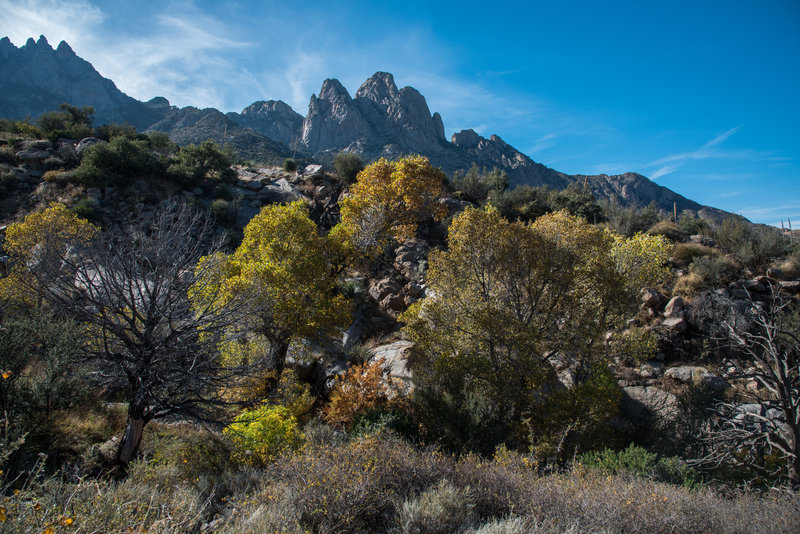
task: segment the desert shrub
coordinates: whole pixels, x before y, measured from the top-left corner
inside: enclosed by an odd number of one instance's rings
[[[233,459],[243,464],[260,465],[267,465],[282,453],[296,449],[301,445],[303,438],[298,428],[297,420],[286,407],[265,403],[253,410],[248,410],[237,416],[231,424],[224,430],[224,434],[231,440],[234,448]]]
[[[358,154],[350,152],[339,152],[334,159],[334,168],[342,181],[349,184],[354,183],[359,172],[364,169],[365,165],[362,159]]]
[[[14,147],[9,145],[5,145],[0,148],[0,163],[5,163],[13,165],[15,164],[16,160]]]
[[[591,191],[574,181],[563,190],[550,192],[549,205],[553,211],[565,210],[574,216],[580,217],[590,223],[596,223],[603,219],[602,209],[597,203]]]
[[[216,198],[224,200],[229,201],[233,200],[233,191],[229,184],[221,183],[215,187],[213,195]]]
[[[456,171],[448,182],[450,188],[454,190],[457,197],[476,204],[481,204],[486,201],[490,194],[498,194],[507,190],[509,185],[509,177],[505,172],[495,167],[491,170],[484,168],[480,170],[474,162],[471,168],[466,173],[460,170]]]
[[[44,137],[44,133],[40,129],[33,125],[27,119],[24,121],[16,121],[14,125],[15,134],[16,133],[20,134],[22,137],[29,138],[40,139]]]
[[[774,258],[782,257],[789,251],[790,243],[788,239],[780,233],[778,229],[760,225],[754,225],[740,217],[731,216],[723,220],[716,233],[716,241],[722,249],[733,255],[744,265],[760,272],[767,268]]]
[[[113,122],[110,124],[105,124],[98,127],[97,126],[95,136],[103,140],[109,141],[116,137],[123,137],[132,140],[137,137],[137,131],[136,127],[128,123],[119,123]],[[145,140],[148,138],[145,135]]]
[[[682,243],[675,246],[673,250],[672,259],[676,262],[685,265],[690,264],[695,258],[703,256],[719,256],[720,252],[713,248],[698,244],[692,243]]]
[[[284,160],[283,166],[283,170],[286,172],[295,172],[297,169],[297,164],[295,160],[290,158],[288,158]]]
[[[678,226],[673,221],[663,220],[650,227],[646,232],[649,235],[661,235],[672,241],[679,242],[684,240],[685,236]]]
[[[146,142],[138,140],[132,141],[122,137],[117,137],[108,143],[97,143],[87,148],[83,156],[80,166],[74,171],[73,176],[77,181],[85,185],[102,187],[112,185],[123,185],[136,179],[148,176],[159,175],[163,170],[157,159],[148,149]]]
[[[625,450],[617,451],[607,448],[601,451],[588,452],[579,456],[577,461],[581,465],[590,469],[594,469],[606,474],[614,475],[628,473],[640,477],[681,485],[690,488],[697,487],[700,483],[700,476],[677,457],[663,457],[659,458],[658,454],[652,453],[645,448],[630,444]]]
[[[619,358],[627,365],[631,366],[640,364],[652,358],[655,354],[658,348],[658,342],[656,338],[650,330],[640,327],[633,326],[612,339],[611,345],[612,353]]]
[[[621,206],[615,201],[603,203],[602,208],[604,218],[606,219],[609,227],[615,232],[624,236],[631,236],[639,232],[644,232],[658,223],[662,219],[662,215],[653,202],[644,208],[626,207]]]
[[[704,283],[702,278],[695,273],[689,273],[679,277],[676,281],[671,292],[675,295],[680,295],[689,298],[693,297],[704,288]]]
[[[449,481],[443,479],[435,486],[428,489],[415,498],[403,502],[398,511],[397,523],[399,532],[406,534],[448,534],[454,532],[458,532],[475,521],[470,496],[467,490],[453,486]]]
[[[711,235],[712,229],[708,222],[698,217],[689,215],[685,213],[678,216],[678,228],[685,236],[698,235]]]
[[[212,216],[217,223],[222,224],[230,224],[236,215],[231,202],[217,197],[211,204],[209,208]]]
[[[522,185],[508,191],[496,191],[490,194],[489,203],[498,210],[503,217],[511,221],[530,221],[552,211],[550,200],[551,189],[544,187],[534,187]]]
[[[723,286],[732,281],[737,275],[739,271],[738,266],[726,256],[699,256],[693,259],[689,267],[689,272],[695,274],[700,277],[705,287],[718,287]]]
[[[91,197],[86,197],[81,199],[72,207],[72,211],[79,217],[91,221],[95,221],[99,216],[98,208],[96,199]]]
[[[29,317],[11,318],[0,324],[0,411],[3,415],[6,436],[15,439],[27,433],[41,428],[55,411],[80,404],[86,400],[86,383],[83,370],[80,364],[84,342],[77,326],[70,322],[53,320],[45,315],[36,315]]]
[[[147,134],[147,144],[149,148],[160,156],[169,156],[177,152],[179,148],[169,137],[166,133],[158,131],[153,131]]]
[[[173,163],[168,166],[168,173],[175,179],[188,184],[208,177],[225,181],[235,178],[235,171],[230,167],[236,156],[230,151],[222,148],[212,141],[207,140],[197,145],[187,145],[180,148]]]
[[[392,381],[391,377],[383,378],[382,360],[377,360],[370,363],[352,366],[336,384],[330,398],[330,402],[324,409],[325,420],[334,426],[347,427],[351,425],[357,415],[365,412],[389,408],[395,403],[399,402],[399,390]]]

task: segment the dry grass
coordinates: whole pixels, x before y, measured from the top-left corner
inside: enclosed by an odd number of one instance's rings
[[[203,483],[201,474],[189,479],[181,461],[157,461],[155,457],[135,464],[126,480],[119,482],[87,479],[72,483],[54,479],[28,486],[2,503],[7,522],[1,526],[10,532],[44,532],[49,525],[57,532],[319,532],[467,532],[480,534],[582,532],[678,533],[723,532],[795,533],[800,525],[800,497],[796,494],[746,494],[724,497],[707,488],[695,490],[624,476],[607,476],[579,469],[565,474],[540,476],[525,457],[509,452],[493,460],[468,456],[458,459],[430,450],[424,450],[385,434],[344,443],[310,446],[282,458],[266,470],[248,469],[221,471]]]

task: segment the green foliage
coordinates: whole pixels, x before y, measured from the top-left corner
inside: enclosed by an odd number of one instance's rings
[[[295,160],[290,158],[286,158],[283,163],[283,167],[284,171],[289,172],[295,172],[297,169],[297,164]]]
[[[660,235],[674,242],[682,242],[685,238],[685,234],[674,222],[667,220],[662,220],[647,229],[646,234],[651,235]]]
[[[113,123],[102,125],[96,128],[96,137],[106,141],[109,141],[117,137],[123,137],[127,139],[133,140],[137,138],[137,131],[136,127],[128,123]],[[144,140],[148,140],[149,136],[144,136]]]
[[[770,264],[773,259],[781,257],[787,254],[790,248],[790,242],[778,229],[760,225],[754,225],[739,217],[732,216],[725,219],[717,229],[716,238],[717,242],[722,249],[736,257],[742,264],[762,273]]]
[[[97,202],[93,197],[86,197],[81,199],[72,207],[72,211],[79,217],[91,221],[95,221],[99,216]]]
[[[214,192],[214,197],[220,199],[224,200],[229,201],[233,200],[233,192],[229,184],[224,183],[220,183],[215,187]]]
[[[166,133],[158,131],[153,131],[147,134],[147,141],[149,148],[160,156],[165,157],[175,154],[179,149],[177,145],[172,141]]]
[[[552,191],[549,187],[533,187],[525,185],[520,185],[511,190],[503,191],[496,191],[490,194],[489,203],[498,210],[503,217],[511,221],[519,220],[525,222],[531,221],[551,211],[550,199]]]
[[[708,256],[699,256],[693,259],[689,267],[690,274],[695,274],[702,280],[704,287],[723,287],[736,278],[739,272],[738,266],[727,257],[710,255]]]
[[[83,345],[82,332],[71,322],[54,320],[43,314],[6,320],[0,326],[0,411],[3,415],[2,424],[7,438],[17,439],[42,426],[56,410],[82,404],[86,399],[86,393],[84,372],[80,364]]]
[[[79,140],[93,135],[94,131],[91,127],[92,117],[94,113],[94,109],[90,106],[85,106],[80,108],[67,104],[61,104],[60,111],[47,112],[41,115],[37,121],[37,126],[50,140],[54,141],[60,138],[74,139]]]
[[[447,251],[434,251],[429,257],[428,284],[433,295],[412,305],[401,318],[406,324],[405,332],[416,344],[415,380],[421,391],[440,396],[445,406],[449,397],[459,406],[469,392],[479,392],[491,401],[508,432],[521,441],[531,438],[553,440],[544,430],[561,415],[572,417],[560,421],[576,430],[584,424],[580,411],[594,402],[599,412],[588,411],[586,419],[598,422],[615,410],[616,384],[606,381],[607,373],[593,364],[604,357],[603,341],[606,331],[620,325],[636,306],[635,297],[642,281],[658,276],[663,258],[646,246],[651,241],[661,244],[661,237],[641,236],[632,241],[630,262],[626,253],[614,253],[616,245],[611,234],[586,223],[583,219],[560,212],[546,215],[529,224],[508,222],[495,210],[466,209],[450,226]],[[565,399],[553,394],[555,379],[549,359],[566,358],[576,369],[577,383],[585,385],[585,391],[570,389]],[[546,413],[551,399],[553,417],[534,422],[534,416]],[[522,432],[522,418],[529,418],[534,432]],[[484,410],[482,417],[491,420],[497,416]],[[627,241],[620,238],[615,241],[627,246]]]
[[[633,207],[626,207],[620,206],[616,201],[604,202],[602,208],[603,214],[608,223],[609,228],[615,232],[624,236],[633,236],[634,234],[644,232],[661,221],[662,215],[653,202],[646,207],[640,209]]]
[[[661,457],[631,443],[625,450],[617,451],[608,448],[601,451],[585,453],[579,456],[578,463],[590,469],[594,469],[606,474],[612,475],[628,473],[636,476],[679,485],[692,489],[698,488],[702,482],[699,474],[676,457]]]
[[[240,463],[256,465],[267,465],[286,452],[297,449],[302,443],[303,438],[295,418],[284,406],[276,406],[264,403],[261,407],[246,411],[239,415],[234,420],[223,432],[232,442],[234,446],[233,458]]]
[[[211,204],[209,208],[212,216],[217,223],[222,224],[230,224],[233,220],[235,216],[235,211],[232,206],[231,202],[217,197]]]
[[[602,209],[597,203],[590,190],[574,181],[561,191],[554,191],[550,193],[549,204],[553,211],[565,210],[569,213],[574,216],[580,217],[590,223],[595,223],[602,220]]]
[[[181,147],[174,161],[167,169],[168,173],[190,183],[209,177],[221,180],[229,180],[235,177],[235,172],[230,167],[234,159],[233,153],[227,150],[221,149],[214,141],[207,140],[197,145],[189,145]]]
[[[711,226],[704,219],[684,213],[678,217],[678,227],[683,234],[688,236],[695,235],[711,235],[712,231]]]
[[[633,366],[638,365],[652,358],[656,353],[658,346],[657,340],[650,330],[640,327],[634,327],[625,330],[621,335],[613,337],[611,347],[614,355],[620,358],[626,365]]]
[[[498,194],[506,191],[509,185],[509,179],[507,174],[503,171],[495,167],[489,172],[485,167],[481,171],[474,162],[472,166],[465,174],[463,171],[456,171],[449,182],[450,187],[456,191],[456,196],[475,204],[481,204],[487,200],[491,194]]]
[[[346,183],[351,184],[355,182],[358,174],[360,172],[364,169],[365,165],[362,159],[357,153],[347,152],[340,152],[335,156],[334,163],[334,167],[340,179]]]
[[[73,173],[74,178],[84,185],[101,187],[113,185],[124,185],[140,178],[159,175],[164,171],[156,157],[150,152],[147,142],[139,140],[130,140],[124,137],[115,137],[108,143],[98,143],[87,148],[84,154],[80,165]]]

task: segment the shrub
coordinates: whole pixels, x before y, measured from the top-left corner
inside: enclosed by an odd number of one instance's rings
[[[79,217],[91,221],[95,221],[99,216],[97,202],[93,197],[87,197],[81,199],[72,207],[72,211]]]
[[[607,448],[601,451],[591,452],[580,455],[578,459],[579,464],[590,469],[594,469],[606,474],[613,475],[628,473],[640,477],[684,486],[690,488],[697,488],[700,483],[700,477],[696,472],[676,457],[663,458],[631,443],[625,450],[617,451]]]
[[[490,194],[494,194],[505,192],[509,185],[509,177],[505,172],[495,167],[489,172],[485,167],[481,171],[474,162],[472,166],[466,173],[457,170],[449,181],[449,186],[457,192],[456,195],[463,199],[476,204],[481,204],[486,201]]]
[[[235,212],[230,202],[219,197],[212,202],[209,208],[212,216],[217,223],[222,224],[230,224],[235,216]]]
[[[180,181],[191,183],[209,177],[221,180],[232,180],[235,176],[235,171],[230,167],[235,157],[233,153],[220,147],[212,141],[207,140],[197,145],[187,145],[180,148],[174,161],[168,168],[168,173]]]
[[[297,164],[295,160],[290,158],[288,158],[284,160],[283,166],[283,170],[286,172],[295,172],[297,169]]]
[[[0,163],[5,163],[13,165],[16,163],[16,158],[14,148],[13,146],[5,145],[0,148]]]
[[[399,508],[397,522],[400,531],[405,534],[448,534],[454,532],[458,532],[475,521],[472,502],[468,491],[454,486],[448,481],[443,479],[435,486],[428,489],[414,499],[406,500]]]
[[[685,213],[678,216],[678,228],[683,234],[688,236],[700,234],[703,235],[711,235],[712,231],[711,226],[704,220],[698,217],[689,215]]]
[[[259,408],[243,412],[224,430],[224,434],[229,437],[234,447],[233,458],[240,463],[256,465],[267,465],[280,455],[288,451],[297,449],[301,445],[303,438],[299,431],[297,421],[286,407],[272,405],[265,403]]]
[[[631,236],[639,232],[643,232],[655,225],[661,220],[662,215],[653,202],[646,207],[639,209],[632,207],[622,207],[615,201],[604,203],[602,207],[604,216],[608,222],[609,228],[618,233],[625,236]]]
[[[649,235],[661,235],[672,241],[679,242],[684,240],[685,236],[679,227],[674,222],[665,220],[657,223],[650,227],[646,232]]]
[[[716,240],[722,249],[732,254],[744,265],[760,272],[767,268],[773,259],[784,256],[789,250],[790,242],[778,229],[760,225],[754,225],[740,217],[727,217],[722,223],[716,232]]]
[[[652,358],[655,354],[658,348],[658,343],[656,338],[651,331],[644,328],[634,326],[628,329],[618,336],[615,336],[611,344],[613,354],[618,357],[627,365],[638,365]]]
[[[718,287],[723,286],[732,281],[737,275],[739,270],[736,264],[726,256],[700,256],[693,259],[689,267],[689,271],[700,277],[705,287]]]
[[[596,223],[602,219],[602,209],[597,203],[593,195],[589,189],[582,186],[576,182],[573,182],[563,190],[550,192],[549,205],[553,211],[565,210],[574,216],[580,217],[590,223]]]
[[[347,427],[351,425],[358,414],[389,407],[398,401],[399,392],[393,383],[390,377],[383,378],[382,360],[377,360],[370,363],[352,366],[336,384],[330,398],[330,403],[324,409],[325,420],[334,426]]]
[[[149,151],[146,142],[138,140],[132,141],[122,137],[117,137],[108,143],[98,143],[87,148],[80,165],[72,175],[81,183],[85,185],[102,187],[112,185],[122,185],[137,178],[156,175],[160,174],[163,170],[155,156]]]
[[[334,163],[334,167],[340,179],[346,183],[354,183],[359,172],[364,169],[365,165],[362,159],[358,154],[350,152],[340,152],[335,156]]]
[[[695,258],[703,256],[719,256],[720,252],[713,248],[698,244],[692,243],[682,243],[675,246],[673,250],[672,259],[676,262],[685,265],[690,264]]]
[[[672,291],[673,295],[679,295],[691,298],[704,288],[704,283],[701,277],[695,273],[689,273],[686,275],[682,276],[677,279]]]
[[[503,217],[510,221],[530,221],[552,211],[549,199],[552,190],[546,187],[533,187],[525,185],[520,185],[509,191],[496,191],[490,194],[489,203],[498,210]]]
[[[136,127],[128,123],[117,123],[113,123],[100,126],[96,129],[96,136],[102,140],[109,141],[116,137],[123,137],[127,139],[135,139],[137,136],[137,131]]]
[[[229,184],[221,183],[215,187],[214,192],[214,197],[228,201],[233,200],[233,192]]]

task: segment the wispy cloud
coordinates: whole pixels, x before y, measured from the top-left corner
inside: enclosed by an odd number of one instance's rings
[[[652,161],[644,165],[644,169],[656,169],[649,173],[652,181],[677,171],[689,162],[694,161],[712,159],[739,159],[765,156],[749,149],[741,150],[723,150],[720,146],[741,129],[741,125],[718,134],[695,150],[673,154]]]
[[[7,37],[18,46],[22,46],[29,37],[36,39],[39,35],[46,35],[53,45],[64,39],[74,47],[91,39],[95,30],[107,17],[101,10],[85,0],[3,0],[0,4],[0,26]]]

